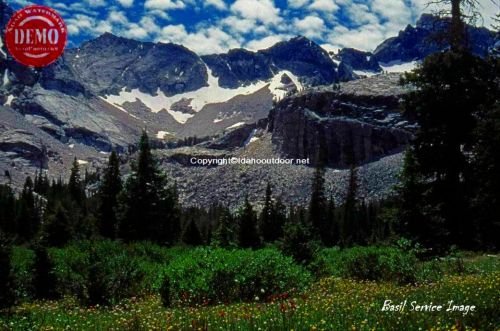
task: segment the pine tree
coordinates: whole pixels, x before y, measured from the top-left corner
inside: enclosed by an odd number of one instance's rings
[[[302,208],[298,208],[298,210],[291,210],[290,217],[284,225],[284,233],[283,240],[281,244],[281,250],[286,254],[293,257],[295,261],[301,264],[308,264],[313,258],[319,246],[312,233],[312,229],[307,219],[305,210]]]
[[[242,208],[239,212],[238,219],[239,227],[238,236],[239,246],[245,248],[256,248],[260,246],[260,239],[258,235],[257,226],[257,218],[254,211],[252,206],[249,201],[247,197]]]
[[[0,309],[8,308],[13,305],[15,300],[14,285],[11,269],[12,267],[11,263],[11,259],[12,245],[9,239],[0,231]]]
[[[347,192],[343,208],[343,225],[344,231],[342,237],[342,243],[345,245],[356,244],[359,238],[358,235],[359,231],[357,203],[358,185],[357,171],[355,166],[351,166],[349,174],[349,179]]]
[[[120,218],[120,235],[127,240],[152,240],[160,243],[173,244],[179,237],[179,212],[178,199],[175,187],[169,187],[166,175],[160,170],[157,162],[152,153],[147,133],[143,132],[139,145],[138,161],[132,164],[132,172],[127,181],[119,200]]]
[[[75,227],[73,221],[75,215],[70,216],[68,212],[58,200],[53,210],[46,213],[43,232],[45,240],[49,246],[60,247],[64,246],[67,243],[73,238],[75,231]]]
[[[68,189],[70,196],[79,206],[83,206],[85,197],[85,193],[83,185],[80,174],[79,164],[77,158],[75,157],[72,165],[70,177],[68,185]]]
[[[191,220],[188,224],[188,225],[183,235],[182,240],[184,243],[190,246],[199,246],[203,244],[203,242],[201,234],[194,220]]]
[[[33,248],[35,255],[33,270],[33,284],[36,298],[41,299],[54,299],[57,297],[56,292],[56,279],[54,273],[54,265],[50,258],[47,248],[45,244],[41,242],[37,242]]]
[[[259,226],[258,226],[260,235],[263,241],[271,243],[279,239],[282,235],[283,220],[281,218],[281,211],[276,208],[284,208],[279,201],[275,203],[272,196],[272,188],[269,182],[266,187],[266,193],[264,205],[263,209],[259,217]]]
[[[211,244],[217,247],[221,247],[226,248],[235,246],[235,238],[233,222],[233,218],[231,214],[227,208],[223,208],[220,212],[219,217],[215,231],[212,235],[212,239]]]
[[[476,133],[476,143],[474,149],[474,162],[472,166],[473,172],[475,174],[472,187],[474,192],[472,201],[473,209],[473,214],[477,220],[475,225],[476,241],[476,247],[484,248],[493,250],[500,248],[500,240],[498,236],[500,229],[500,101],[494,107],[484,109],[480,117],[480,121]]]
[[[324,186],[324,169],[320,166],[318,166],[315,171],[311,188],[311,195],[309,207],[309,220],[313,228],[314,235],[319,237],[323,244],[328,244],[331,230],[331,224],[325,212],[327,209],[327,201]]]
[[[324,244],[327,246],[332,246],[338,243],[340,239],[339,236],[341,229],[338,221],[336,205],[335,204],[335,200],[333,196],[329,196],[327,208],[326,217],[327,221],[330,226],[327,236],[323,235],[324,239]]]
[[[20,237],[26,241],[28,241],[32,239],[38,231],[41,223],[40,217],[41,213],[38,206],[38,202],[35,198],[34,191],[34,184],[31,178],[27,177],[20,197],[18,203],[18,209],[17,224],[18,228],[17,232]]]
[[[0,185],[0,230],[9,235],[14,235],[17,229],[15,213],[16,207],[16,201],[14,193],[11,187],[7,185]]]
[[[424,215],[422,219],[427,225],[422,224],[426,229],[435,228],[428,233],[433,233],[438,225],[439,229],[436,233],[449,232],[449,242],[443,242],[444,245],[457,244],[462,247],[470,247],[472,240],[470,234],[474,231],[468,195],[470,191],[468,188],[472,175],[468,170],[471,147],[474,143],[474,130],[479,109],[483,106],[490,106],[494,103],[497,72],[483,60],[465,51],[461,50],[438,53],[427,57],[420,68],[415,73],[407,75],[405,81],[416,88],[404,98],[404,107],[405,113],[414,117],[420,126],[412,145],[416,163],[416,170],[423,183],[423,201],[420,209]]]
[[[102,183],[99,190],[100,203],[99,210],[99,226],[101,235],[108,238],[115,238],[117,229],[117,223],[118,223],[116,214],[117,204],[117,199],[119,194],[122,189],[122,183],[120,175],[120,166],[118,157],[116,152],[113,150],[109,158],[108,166],[105,171]]]

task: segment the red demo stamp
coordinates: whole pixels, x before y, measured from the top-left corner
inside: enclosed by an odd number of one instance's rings
[[[28,6],[14,13],[6,27],[5,40],[7,48],[11,56],[17,61],[27,66],[38,67],[44,67],[56,61],[62,54],[66,45],[67,39],[67,31],[65,23],[59,14],[54,9],[44,6],[35,5]]]

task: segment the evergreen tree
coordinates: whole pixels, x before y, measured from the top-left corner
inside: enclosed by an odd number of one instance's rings
[[[57,297],[56,292],[56,280],[55,276],[53,272],[54,268],[54,265],[50,258],[47,248],[45,244],[41,242],[37,242],[33,248],[35,255],[33,277],[33,284],[36,298],[41,299],[54,299]]]
[[[15,213],[16,207],[16,201],[14,193],[11,187],[7,185],[0,185],[0,230],[7,234],[11,235],[15,234],[17,229]]]
[[[319,246],[312,233],[312,229],[307,219],[305,210],[301,207],[296,210],[291,209],[290,217],[284,225],[284,236],[281,245],[281,250],[286,254],[293,257],[295,261],[301,264],[308,264],[313,258]]]
[[[152,154],[147,133],[143,132],[139,145],[139,153],[137,161],[132,164],[132,171],[126,183],[120,198],[120,235],[127,240],[153,240],[157,242],[171,244],[177,240],[179,235],[179,212],[178,199],[175,187],[169,187],[166,175],[160,170],[157,161]]]
[[[53,210],[46,213],[43,232],[45,240],[49,246],[58,247],[62,247],[72,239],[75,231],[74,225],[72,221],[76,215],[69,215],[68,211],[64,207],[60,201],[58,201],[55,206]]]
[[[332,246],[339,243],[341,227],[338,221],[336,205],[335,204],[335,200],[333,196],[331,196],[328,201],[326,216],[327,220],[329,225],[330,223],[330,228],[327,236],[323,234],[324,241],[325,246]]]
[[[222,247],[226,248],[235,246],[235,236],[233,222],[233,218],[231,214],[227,208],[223,208],[220,212],[219,217],[216,228],[212,236],[212,240],[211,244],[217,247]]]
[[[120,166],[118,157],[116,152],[112,151],[111,156],[110,154],[108,165],[104,173],[103,180],[99,192],[100,201],[99,212],[99,226],[101,235],[110,238],[115,238],[117,229],[117,218],[116,214],[117,204],[117,199],[119,194],[122,189],[122,183],[120,175]]]
[[[270,183],[268,183],[266,189],[266,194],[265,199],[264,206],[259,218],[259,232],[264,242],[273,242],[281,238],[283,233],[284,217],[285,208],[279,199],[275,202],[273,201],[272,192],[272,188]]]
[[[80,206],[84,206],[85,193],[83,185],[80,174],[79,164],[77,158],[75,157],[72,165],[70,177],[68,185],[68,190],[71,198]]]
[[[498,236],[500,232],[500,101],[495,106],[491,108],[484,109],[480,117],[480,121],[476,133],[476,143],[474,147],[474,162],[472,166],[473,173],[475,174],[472,186],[474,192],[472,201],[473,209],[473,214],[477,219],[475,227],[476,238],[476,246],[494,250],[500,248],[500,240]]]
[[[497,74],[485,61],[464,51],[448,51],[429,56],[415,73],[406,75],[405,82],[416,88],[405,97],[404,104],[405,113],[415,118],[420,126],[412,145],[417,175],[423,180],[423,195],[408,203],[420,205],[424,216],[422,221],[427,223],[423,228],[430,229],[441,223],[439,233],[449,232],[447,245],[454,243],[464,247],[470,247],[473,230],[469,205],[467,188],[471,179],[468,165],[470,152],[474,140],[473,133],[476,123],[476,114],[483,105],[491,105],[496,97],[492,91],[496,89],[495,78]]]
[[[248,200],[248,197],[247,197],[243,206],[238,215],[239,227],[238,238],[240,247],[249,248],[256,248],[260,246],[260,240],[258,235],[257,226],[257,218],[254,211],[252,206]]]
[[[14,303],[15,299],[15,295],[13,290],[14,286],[11,270],[11,256],[12,248],[10,240],[0,231],[0,309],[11,307]]]
[[[35,198],[34,191],[34,184],[31,178],[27,177],[20,197],[18,203],[18,211],[17,222],[18,230],[17,232],[20,237],[26,241],[28,241],[32,239],[38,231],[41,223],[40,217],[41,213],[39,209],[38,202]]]
[[[315,171],[312,183],[311,190],[311,195],[309,207],[309,220],[313,227],[314,234],[319,236],[324,244],[326,242],[330,230],[329,227],[329,221],[325,212],[327,209],[327,200],[325,195],[324,184],[324,169],[320,166],[318,166]]]
[[[343,225],[342,244],[347,245],[357,243],[359,236],[359,231],[357,203],[358,185],[357,171],[355,166],[351,166],[349,175],[349,179],[347,192],[343,208]]]
[[[190,246],[199,246],[203,244],[203,242],[201,234],[194,220],[191,220],[188,224],[188,225],[183,235],[182,240],[184,243]]]

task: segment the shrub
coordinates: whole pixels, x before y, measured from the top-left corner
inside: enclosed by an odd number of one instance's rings
[[[283,255],[275,249],[264,249],[255,251],[247,250],[234,250],[201,248],[196,249],[172,262],[165,271],[165,277],[161,292],[163,304],[184,305],[214,304],[244,301],[263,300],[277,294],[303,289],[310,282],[310,274],[300,266],[296,265],[291,258]]]
[[[345,249],[332,248],[328,249],[324,249],[319,253],[314,262],[314,268],[317,274],[321,276],[328,275],[365,280],[382,281],[394,281],[401,284],[413,283],[417,281],[416,273],[418,261],[414,254],[396,248],[388,247],[356,247]]]
[[[82,302],[88,304],[113,304],[124,298],[140,294],[144,273],[141,269],[138,258],[132,255],[125,246],[117,242],[104,240],[94,242],[86,241],[75,243],[60,249],[51,249],[50,255],[54,263],[54,271],[57,281],[57,294],[62,295],[74,295]]]

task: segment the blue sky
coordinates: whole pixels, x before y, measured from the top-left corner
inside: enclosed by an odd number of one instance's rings
[[[387,38],[395,35],[408,24],[414,24],[422,12],[431,12],[438,8],[425,6],[429,0],[143,0],[75,0],[71,1],[39,0],[7,0],[6,2],[16,8],[33,3],[48,5],[55,8],[60,12],[67,23],[70,36],[70,46],[76,46],[83,41],[94,38],[105,32],[110,32],[117,35],[138,40],[170,42],[181,44],[200,54],[220,53],[232,48],[242,47],[253,50],[266,48],[279,41],[291,38],[296,35],[304,35],[328,49],[336,49],[342,47],[352,47],[371,51],[381,42]],[[490,26],[495,13],[499,12],[499,0],[479,0],[484,25]]]

